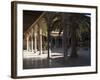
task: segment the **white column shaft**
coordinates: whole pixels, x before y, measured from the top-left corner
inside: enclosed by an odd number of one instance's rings
[[[33,39],[31,39],[31,47],[33,53]]]
[[[42,54],[42,30],[40,28],[40,54]]]
[[[29,37],[27,37],[27,53],[29,49]]]
[[[34,42],[35,48],[34,46],[36,52],[37,50],[37,33],[35,31],[34,38],[35,39]]]
[[[31,35],[31,49],[33,53],[33,30],[32,28]]]

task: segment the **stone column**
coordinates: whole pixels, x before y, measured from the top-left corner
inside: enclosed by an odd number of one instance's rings
[[[54,37],[55,41],[55,46],[53,47],[57,48],[57,42],[56,37]]]
[[[29,36],[27,36],[27,53],[29,50]]]
[[[40,35],[40,40],[39,38],[40,44],[40,54],[42,54],[42,29],[41,28],[39,29]]]
[[[35,31],[34,36],[34,47],[36,53],[37,50],[37,33]]]
[[[33,39],[31,39],[31,49],[33,53]]]
[[[31,39],[31,49],[33,53],[33,30],[32,28]]]

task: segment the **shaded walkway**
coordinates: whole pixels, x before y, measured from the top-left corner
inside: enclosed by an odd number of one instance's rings
[[[42,68],[49,68],[64,67],[68,67],[83,66],[90,66],[91,64],[91,60],[90,56],[91,58],[90,53],[90,49],[86,48],[80,48],[78,51],[79,57],[77,58],[70,58],[66,61],[64,61],[63,56],[59,56],[59,55],[55,57],[54,56],[50,58],[52,59],[47,59],[46,55],[45,57],[42,55],[44,57],[36,56],[33,58],[24,58],[23,61],[23,68],[26,69]]]

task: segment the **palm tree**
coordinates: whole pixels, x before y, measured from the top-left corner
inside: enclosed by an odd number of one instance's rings
[[[70,22],[72,22],[71,27],[71,57],[78,57],[77,51],[78,39],[79,38],[81,38],[81,33],[86,32],[90,33],[90,18],[85,16],[87,15],[85,14],[71,14]],[[89,34],[89,36],[90,36],[90,35]]]
[[[71,32],[71,57],[77,57],[78,56],[77,53],[77,30],[78,24],[74,21],[78,19],[77,18],[73,16],[71,16],[71,20],[69,20],[73,23],[70,25],[71,30],[70,34]]]
[[[68,44],[69,38],[69,33],[70,29],[69,31],[70,27],[70,23],[69,18],[70,20],[70,14],[68,13],[61,13],[62,18],[61,25],[62,23],[62,28],[61,28],[63,32],[62,36],[62,40],[63,44],[62,42],[64,54],[64,58],[65,60],[68,54],[68,50],[69,42]],[[60,29],[60,31],[61,31],[61,30]],[[60,32],[59,31],[59,33],[60,33]]]
[[[68,49],[69,45],[71,45],[71,53],[71,57],[75,57],[79,56],[77,54],[77,50],[78,38],[81,38],[82,34],[81,36],[81,33],[88,32],[90,33],[90,17],[86,16],[86,14],[82,14],[81,12],[81,14],[77,13],[65,13],[55,12],[51,13],[53,12],[49,12],[46,14],[46,18],[48,27],[48,37],[49,35],[48,39],[49,38],[48,40],[50,40],[50,34],[52,30],[56,30],[57,28],[59,31],[59,35],[62,31],[63,32],[62,37],[64,56],[65,59],[68,54]],[[69,42],[69,40],[71,40],[71,44]]]

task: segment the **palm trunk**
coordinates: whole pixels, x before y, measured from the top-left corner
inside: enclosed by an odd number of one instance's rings
[[[64,54],[64,59],[66,60],[68,57],[68,41],[69,31],[70,23],[69,18],[70,20],[70,14],[66,14],[64,12],[62,16],[62,20],[63,32],[62,39],[62,43]]]
[[[71,27],[71,57],[78,57],[77,50],[77,39],[76,32],[77,34],[76,30],[77,24],[73,23]]]
[[[67,35],[66,28],[63,32],[62,39],[63,40],[62,43],[64,54],[64,58],[66,59],[68,54],[67,43],[67,39],[66,35],[67,37],[66,33]]]

